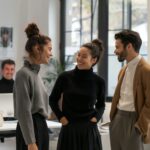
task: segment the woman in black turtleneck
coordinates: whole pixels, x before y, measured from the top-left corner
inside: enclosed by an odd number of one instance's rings
[[[103,114],[105,106],[105,84],[104,80],[93,72],[93,67],[99,60],[103,52],[103,48],[101,40],[96,39],[89,43],[82,45],[78,53],[77,58],[77,65],[75,69],[70,71],[67,71],[61,74],[58,78],[52,92],[50,96],[50,105],[52,109],[62,124],[61,132],[60,133],[58,143],[57,150],[102,150],[101,140],[99,132],[97,128],[97,123],[101,118]],[[62,111],[59,107],[58,102],[61,96],[63,94]]]

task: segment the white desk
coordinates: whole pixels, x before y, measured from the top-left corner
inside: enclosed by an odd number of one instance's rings
[[[52,128],[50,129],[55,128],[61,128],[62,124],[58,122],[50,121],[47,120],[47,124],[48,128]]]
[[[0,127],[0,136],[4,137],[5,138],[3,135],[5,134],[5,135],[13,133],[15,133],[16,129],[17,121],[4,121],[4,123],[2,127]],[[16,148],[16,143],[15,138],[6,138],[4,143],[1,143],[0,141],[0,150],[15,150]],[[61,123],[56,122],[52,121],[47,121],[47,123],[48,127],[52,129],[57,128],[61,128]],[[54,146],[54,142],[53,144],[53,148],[56,144]],[[51,144],[49,145],[51,146]],[[51,147],[49,148],[51,149]],[[50,140],[51,142],[51,139]]]
[[[18,121],[4,121],[3,125],[4,126],[0,127],[0,132],[6,132],[16,130],[17,122]],[[50,129],[55,128],[60,128],[61,127],[61,123],[56,122],[52,121],[47,121],[48,128],[52,128]]]

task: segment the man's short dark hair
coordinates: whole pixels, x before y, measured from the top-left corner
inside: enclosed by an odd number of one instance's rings
[[[115,39],[117,39],[115,40],[120,39],[124,46],[125,47],[130,43],[131,43],[134,49],[137,53],[139,53],[141,45],[142,45],[142,41],[140,37],[139,33],[131,30],[124,30],[120,32],[115,34]]]
[[[11,65],[15,65],[15,61],[10,59],[5,59],[7,60],[3,60],[1,65],[1,69],[4,69],[4,66],[7,64]]]

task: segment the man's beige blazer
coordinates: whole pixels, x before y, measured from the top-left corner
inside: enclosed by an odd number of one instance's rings
[[[150,143],[150,65],[142,58],[138,64],[136,69],[134,78],[133,85],[134,98],[135,108],[138,115],[137,121],[135,125],[135,127],[137,127],[141,133],[143,138],[143,142],[146,143]],[[110,113],[110,118],[112,121],[117,111],[117,105],[119,101],[120,95],[121,86],[125,73],[127,66],[126,66],[121,69],[121,70],[118,77],[118,82],[113,99]]]

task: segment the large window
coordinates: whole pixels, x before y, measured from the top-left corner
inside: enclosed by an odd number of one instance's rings
[[[143,43],[141,48],[140,53],[143,57],[147,58],[147,17],[147,0],[107,0],[103,1],[95,0],[60,0],[65,2],[65,9],[62,21],[65,22],[62,35],[60,40],[64,40],[62,50],[64,58],[65,66],[66,70],[69,70],[75,67],[75,55],[79,48],[83,43],[88,42],[95,38],[100,37],[105,44],[105,51],[104,55],[103,60],[99,66],[98,73],[106,80],[107,94],[109,97],[113,96],[115,88],[117,84],[118,73],[125,62],[123,63],[119,63],[114,53],[115,46],[114,35],[118,32],[124,29],[131,29],[136,31],[140,33]]]
[[[65,51],[65,65],[66,70],[68,70],[74,68],[75,62],[75,55],[81,45],[86,42],[90,42],[93,38],[97,38],[98,34],[98,29],[97,25],[98,25],[97,21],[98,9],[98,0],[68,0],[66,4],[65,17],[66,26],[65,29],[65,47],[64,45]]]
[[[140,33],[143,43],[140,52],[143,57],[147,58],[147,0],[142,0],[144,1],[138,0],[109,0],[109,27],[108,52],[108,96],[112,96],[114,94],[114,90],[116,86],[117,82],[117,79],[119,71],[124,64],[118,62],[116,57],[114,54],[115,45],[114,39],[114,35],[115,33],[120,31],[123,29],[131,29],[136,31]]]

